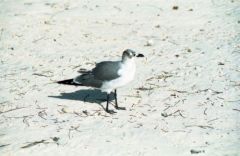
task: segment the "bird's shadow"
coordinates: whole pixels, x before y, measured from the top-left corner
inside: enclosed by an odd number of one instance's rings
[[[66,93],[60,93],[60,95],[56,96],[47,96],[49,97],[62,99],[71,100],[84,101],[82,102],[94,103],[98,104],[105,109],[101,103],[104,102],[106,102],[107,98],[107,94],[97,89],[82,89],[84,90],[79,90],[74,92]],[[109,101],[113,101],[114,99],[114,95],[110,96]]]

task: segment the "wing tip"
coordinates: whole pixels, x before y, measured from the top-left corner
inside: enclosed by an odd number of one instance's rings
[[[68,79],[64,80],[58,81],[55,83],[61,84],[68,85],[72,85],[79,86],[77,85],[81,86],[81,84],[75,82],[74,79]]]

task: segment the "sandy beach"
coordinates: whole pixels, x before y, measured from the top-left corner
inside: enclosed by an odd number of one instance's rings
[[[113,1],[67,0],[58,1],[36,0],[0,0],[0,156],[7,156],[123,156],[188,156],[192,155],[207,156],[240,156],[240,0],[193,0],[185,1],[147,0],[137,1],[117,0]],[[85,87],[78,87],[55,84],[55,81],[71,78],[77,76],[80,69],[92,69],[96,63],[105,60],[119,60],[124,50],[129,48],[146,56],[142,59],[136,59],[137,69],[134,81],[127,86],[118,90],[118,100],[120,106],[124,106],[127,110],[118,110],[116,114],[108,114],[104,110],[106,103],[106,94],[96,89]],[[111,110],[115,106],[112,101]]]

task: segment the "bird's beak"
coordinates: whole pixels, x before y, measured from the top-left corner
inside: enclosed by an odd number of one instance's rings
[[[135,57],[144,57],[144,55],[143,54],[139,54]]]

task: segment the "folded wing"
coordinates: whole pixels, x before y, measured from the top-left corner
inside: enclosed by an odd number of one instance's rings
[[[94,78],[99,80],[106,81],[112,80],[117,78],[121,76],[118,73],[119,69],[121,68],[120,61],[114,62],[110,61],[106,61],[104,62],[98,63],[94,69],[92,71],[93,76],[94,74]]]

